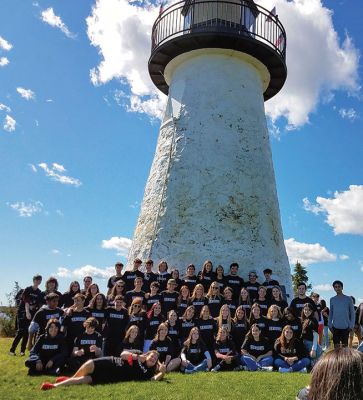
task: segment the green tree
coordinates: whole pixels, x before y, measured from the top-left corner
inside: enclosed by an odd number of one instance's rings
[[[296,296],[297,294],[297,287],[300,282],[304,282],[307,286],[307,289],[310,290],[312,289],[312,285],[308,283],[309,279],[308,277],[306,268],[298,261],[297,261],[294,268],[294,272],[292,276],[293,285],[293,289]]]
[[[9,305],[0,307],[0,337],[7,337],[14,336],[16,329],[16,323],[17,303],[19,295],[21,289],[18,282],[14,282],[14,286],[11,292],[6,294],[7,301]]]

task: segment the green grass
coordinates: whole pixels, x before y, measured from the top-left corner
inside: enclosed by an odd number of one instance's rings
[[[13,357],[7,355],[11,340],[0,338],[0,398],[8,400],[56,399],[63,400],[88,399],[86,400],[120,399],[124,400],[131,399],[145,400],[168,399],[172,400],[187,399],[207,400],[227,399],[256,400],[293,400],[299,389],[307,385],[309,381],[309,374],[280,374],[276,372],[244,372],[202,373],[186,376],[179,373],[168,374],[162,382],[156,382],[126,383],[92,386],[80,386],[66,387],[44,392],[39,389],[41,382],[48,380],[53,381],[54,377],[27,377],[27,371],[24,365],[24,357],[17,356]]]

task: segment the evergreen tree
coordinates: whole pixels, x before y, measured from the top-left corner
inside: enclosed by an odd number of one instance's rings
[[[298,261],[297,261],[294,268],[294,273],[292,276],[293,285],[293,289],[295,293],[296,296],[297,294],[297,287],[299,283],[304,282],[307,286],[308,291],[312,288],[312,284],[308,284],[309,279],[307,275],[307,271],[305,267]]]

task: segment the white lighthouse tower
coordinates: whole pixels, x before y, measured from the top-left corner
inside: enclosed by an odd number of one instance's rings
[[[283,239],[269,138],[264,109],[264,102],[279,92],[286,79],[287,72],[285,62],[286,38],[285,30],[278,19],[252,1],[187,0],[172,5],[159,15],[152,29],[152,51],[149,63],[150,76],[157,87],[168,96],[167,108],[161,126],[157,145],[129,255],[129,265],[136,256],[142,259],[151,258],[156,262],[162,259],[183,271],[188,264],[192,263],[200,267],[206,259],[211,259],[215,265],[220,264],[227,268],[235,260],[240,266],[240,275],[245,278],[251,269],[258,270],[260,277],[264,268],[271,267],[275,278],[285,285],[287,293],[291,295],[291,275]]]

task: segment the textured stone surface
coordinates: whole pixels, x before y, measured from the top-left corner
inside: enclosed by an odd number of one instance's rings
[[[192,59],[182,61],[174,70],[171,79],[168,103],[164,121],[161,126],[156,152],[146,186],[142,205],[129,256],[130,263],[135,256],[144,259],[150,257],[157,263],[161,258],[183,271],[188,263],[193,263],[199,268],[206,259],[211,259],[215,265],[222,264],[226,270],[231,262],[236,261],[240,264],[240,275],[245,278],[249,270],[256,269],[261,277],[263,268],[272,267],[275,277],[291,291],[290,269],[284,245],[268,133],[265,116],[260,75],[255,68],[239,58],[221,54],[217,51],[197,54]]]

